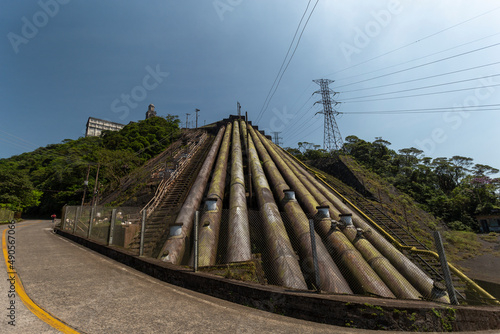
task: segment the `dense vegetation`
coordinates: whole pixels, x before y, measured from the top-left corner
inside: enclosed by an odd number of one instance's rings
[[[500,179],[489,177],[499,172],[496,168],[480,164],[474,164],[471,158],[459,156],[454,156],[450,158],[439,157],[434,159],[424,156],[422,151],[413,147],[402,149],[397,152],[389,148],[391,143],[378,137],[374,142],[367,142],[355,136],[348,136],[340,154],[347,154],[355,158],[358,162],[387,180],[400,190],[414,198],[427,211],[442,219],[451,228],[457,230],[475,230],[479,229],[473,216],[483,213],[488,213],[493,209],[500,208],[499,192],[500,188]],[[291,153],[304,160],[313,160],[331,155],[312,143],[299,143],[299,149],[288,149]]]
[[[84,189],[83,182],[90,170],[89,184],[85,202],[91,200],[95,183],[95,175],[99,167],[99,173],[98,190],[102,192],[115,187],[121,178],[148,160],[164,150],[171,143],[177,139],[180,133],[179,126],[179,121],[176,116],[169,115],[165,117],[154,117],[147,120],[131,123],[118,132],[104,131],[101,137],[87,137],[74,140],[66,139],[60,144],[52,144],[34,151],[9,158],[0,160],[0,207],[8,208],[14,211],[24,211],[34,215],[58,213],[64,204],[81,204]]]

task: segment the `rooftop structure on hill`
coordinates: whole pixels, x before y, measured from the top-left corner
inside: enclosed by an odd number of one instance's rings
[[[148,118],[156,117],[157,115],[156,111],[155,110],[155,106],[152,104],[151,103],[148,107],[148,109],[146,113],[146,118],[144,119],[150,119]]]
[[[96,118],[90,117],[89,117],[87,122],[85,135],[86,137],[93,136],[97,136],[97,137],[101,135],[102,131],[106,130],[113,131],[118,131],[122,129],[125,125],[123,124],[113,122]]]

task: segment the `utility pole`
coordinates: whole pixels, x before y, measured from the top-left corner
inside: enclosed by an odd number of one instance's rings
[[[281,145],[281,141],[282,137],[278,136],[282,133],[280,132],[271,132],[273,135],[273,141],[276,145],[280,146]]]
[[[188,119],[190,114],[188,113],[186,113],[186,130],[188,127]]]
[[[98,182],[98,178],[99,174],[100,164],[98,164],[98,168],[97,169],[95,181],[94,190],[92,201],[92,206],[96,205],[97,204],[96,201],[97,190]]]
[[[89,178],[90,168],[91,167],[89,164],[87,173],[86,178],[86,180],[84,182],[84,190],[82,198],[81,206],[83,207],[85,199],[86,192],[88,187],[89,181],[88,182]]]
[[[324,114],[324,149],[328,151],[336,150],[340,150],[342,148],[343,144],[342,138],[338,127],[335,118],[335,116],[339,114],[333,107],[340,103],[332,99],[337,93],[329,88],[329,84],[334,82],[333,80],[325,79],[317,79],[312,81],[316,83],[321,86],[319,91],[314,92],[314,94],[321,93],[322,99],[313,104],[319,103],[323,104],[323,111],[318,113]]]
[[[196,128],[198,128],[198,115],[199,117],[198,113],[200,110],[201,109],[195,109],[196,115]]]

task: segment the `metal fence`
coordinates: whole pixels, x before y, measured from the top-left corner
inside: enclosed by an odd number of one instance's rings
[[[14,212],[10,210],[4,208],[0,208],[0,222],[9,221],[11,221],[13,218],[14,220]]]
[[[64,206],[61,221],[58,227],[62,230],[73,234],[109,245],[119,246],[130,250],[130,245],[140,233],[142,224],[142,215],[140,212],[141,208],[135,207],[119,207],[115,208],[100,206]],[[140,254],[140,248],[139,248],[130,251]]]
[[[168,239],[184,239],[185,251],[179,264],[197,270],[207,272],[228,278],[280,286],[293,289],[345,294],[354,294],[403,299],[422,299],[449,302],[446,282],[434,282],[421,271],[405,271],[385,258],[369,241],[370,230],[363,231],[346,221],[334,221],[327,217],[298,215],[291,216],[284,213],[274,216],[268,211],[248,211],[247,218],[238,217],[240,227],[236,229],[230,219],[230,210],[211,211],[208,205],[204,211],[198,211],[192,228],[187,235],[182,235],[182,229],[171,221],[165,222]],[[141,208],[131,207],[109,208],[105,207],[65,206],[59,229],[109,245],[120,246],[137,255],[143,255],[145,232],[148,226],[144,212],[140,213]],[[431,290],[425,293],[419,285],[419,279],[430,282]],[[417,280],[410,275],[424,275]],[[482,301],[474,303],[487,304],[492,301]],[[475,296],[475,292],[471,290],[468,295]],[[166,259],[165,254],[159,254],[160,258]]]
[[[321,221],[313,217],[290,217],[283,213],[276,217],[257,211],[248,211],[248,231],[232,231],[229,219],[229,210],[223,210],[219,225],[211,216],[210,211],[198,212],[198,231],[194,230],[192,235],[188,238],[190,254],[184,257],[183,265],[187,265],[197,270],[209,272],[226,277],[288,287],[301,290],[320,290],[326,292],[346,294],[359,294],[395,298],[394,287],[389,288],[379,277],[338,227],[332,225],[331,220]],[[396,289],[415,290],[405,279],[399,282],[393,282]],[[318,225],[327,223],[328,233],[322,233]],[[357,237],[362,239],[361,232],[356,230]],[[251,254],[243,259],[241,254]],[[397,298],[404,298],[408,295],[402,294]],[[229,259],[240,259],[234,263]],[[400,278],[399,276],[392,279],[394,281]]]

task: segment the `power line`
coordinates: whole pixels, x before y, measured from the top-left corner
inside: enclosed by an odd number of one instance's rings
[[[339,86],[336,87],[339,88],[344,87],[356,84],[373,80],[391,75],[407,71],[425,66],[454,58],[462,56],[468,54],[484,50],[493,47],[500,45],[500,43],[496,43],[483,47],[479,48],[469,51],[440,59],[426,63],[418,65],[408,68],[392,72],[382,75],[363,80]]]
[[[271,101],[275,94],[281,81],[283,76],[287,69],[297,49],[301,39],[309,20],[313,13],[319,0],[317,0],[304,26],[298,39],[297,43],[293,52],[285,68],[281,74],[281,75],[275,88],[271,96],[266,105],[265,110],[266,110]]]
[[[301,117],[300,121],[295,122],[294,124],[290,126],[285,128],[283,132],[285,134],[287,134],[293,131],[297,131],[304,127],[305,126],[312,120],[315,115],[310,115],[304,114],[303,117]],[[312,105],[311,107],[308,111],[312,109]],[[305,118],[306,118],[306,120],[302,120]],[[296,126],[299,125],[299,127]]]
[[[318,131],[322,126],[323,128],[323,124],[320,124],[319,126],[309,133],[297,140],[297,142],[301,142],[304,138],[308,137],[311,133],[316,133],[316,131]],[[291,137],[294,138],[296,137]]]
[[[426,86],[414,88],[402,90],[390,92],[374,94],[344,99],[343,100],[342,102],[364,98],[377,96],[393,94],[411,91],[432,88],[442,86],[449,85],[466,82],[495,77],[500,76],[500,74],[494,74],[496,75],[492,75],[486,76],[473,78],[450,82],[438,84]]]
[[[419,94],[402,96],[396,97],[392,97],[377,99],[364,100],[352,101],[344,102],[347,103],[370,102],[374,101],[387,100],[403,98],[412,97],[424,96],[431,95],[441,94],[454,92],[463,91],[480,88],[487,88],[500,86],[500,84],[483,86],[476,87],[472,87],[460,89],[437,92]]]
[[[336,81],[341,81],[370,74],[384,70],[409,63],[422,59],[426,58],[458,48],[470,44],[489,38],[500,34],[500,33],[496,33],[491,35],[465,43],[446,49],[423,56],[406,61],[381,68],[360,74],[358,74],[346,77],[336,79]]]
[[[258,115],[258,119],[259,119],[273,88],[276,83],[285,63],[290,51],[292,47],[298,32],[300,28],[300,26],[306,14],[308,9],[311,2],[311,0],[309,0],[309,1],[298,25],[292,40],[278,72],[271,87],[269,91]]]
[[[350,66],[341,70],[337,71],[331,74],[333,75],[358,66],[379,58],[397,51],[409,46],[417,43],[446,31],[463,24],[490,13],[500,8],[500,7],[497,7],[493,9],[485,12],[476,16],[444,29],[415,41],[387,52],[378,56],[372,58],[362,62],[355,65]]]
[[[451,107],[424,108],[416,109],[406,109],[386,110],[364,111],[348,111],[338,112],[341,114],[351,115],[354,114],[394,114],[417,113],[427,113],[450,112],[456,112],[487,111],[491,111],[500,110],[500,104],[492,104],[488,105],[467,106]],[[498,108],[491,108],[496,107]]]
[[[309,126],[305,127],[300,131],[295,134],[295,135],[291,137],[294,138],[299,135],[303,133],[307,130],[313,125],[317,123],[315,122],[320,119],[318,118],[315,119],[314,117],[310,119],[314,120]],[[323,124],[320,125],[323,126]]]
[[[13,141],[11,140],[13,139],[3,138],[0,137],[0,141],[2,141],[4,142],[22,149],[24,150],[26,149],[31,150],[34,149],[24,144]]]
[[[423,80],[433,78],[447,75],[454,74],[471,70],[489,66],[500,64],[500,62],[495,62],[489,64],[477,66],[460,70],[439,74],[431,76],[428,76],[420,78],[404,81],[388,84],[371,87],[363,88],[352,90],[340,92],[341,93],[347,93],[365,90],[380,88],[385,87],[407,83]]]
[[[314,104],[310,106],[310,108],[302,115],[298,117],[300,118],[295,119],[295,121],[289,126],[284,129],[284,132],[290,131],[293,128],[298,124],[300,124],[300,123],[307,114],[314,106]],[[307,103],[309,100],[305,102]]]
[[[317,0],[308,17],[303,27],[291,56],[290,57],[287,64],[281,74],[274,90],[264,107],[259,114],[256,120],[256,122],[260,121],[261,118],[263,114],[267,108],[273,97],[278,88],[283,76],[287,69],[298,47],[306,27],[319,1],[320,0]],[[273,89],[271,86],[271,90]],[[307,12],[307,7],[306,10]]]

